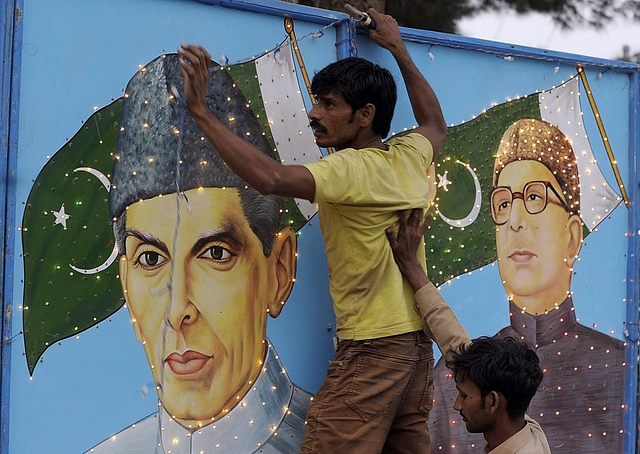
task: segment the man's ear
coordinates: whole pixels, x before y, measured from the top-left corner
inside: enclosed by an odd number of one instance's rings
[[[567,266],[572,267],[576,260],[583,242],[583,228],[581,219],[578,214],[574,214],[569,217],[567,224],[569,242],[567,246]]]
[[[272,259],[275,260],[275,268],[276,290],[272,299],[269,303],[269,314],[274,318],[279,315],[292,290],[295,280],[297,264],[297,237],[294,231],[289,227],[285,227],[276,234],[272,252]]]
[[[491,391],[486,397],[487,401],[486,400],[485,404],[489,409],[491,413],[497,412],[501,404],[504,404],[501,399],[503,396],[499,393],[495,391]]]
[[[135,320],[136,318],[132,311],[132,307],[129,303],[127,287],[127,277],[128,263],[125,255],[121,255],[119,258],[119,271],[120,281],[127,308],[132,319]],[[137,321],[133,323],[134,332],[137,340],[142,343],[143,339]]]
[[[362,108],[358,109],[359,119],[360,125],[366,128],[371,127],[374,119],[376,110],[375,106],[371,103],[367,103]]]

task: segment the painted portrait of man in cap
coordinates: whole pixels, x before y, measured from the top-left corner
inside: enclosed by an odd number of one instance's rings
[[[253,452],[297,452],[305,432],[304,420],[311,395],[293,384],[266,334],[267,319],[279,315],[294,285],[296,268],[296,235],[290,227],[282,228],[283,198],[259,195],[228,168],[188,114],[180,98],[182,83],[177,54],[160,56],[140,70],[127,85],[114,160],[109,206],[120,256],[119,265],[120,280],[137,339],[142,343],[153,376],[158,398],[158,411],[92,448],[90,452],[248,453]],[[246,100],[227,73],[212,62],[208,107],[227,122],[228,126],[274,158],[272,150]]]
[[[575,312],[571,289],[571,280],[583,241],[584,231],[581,216],[581,192],[578,162],[570,141],[557,127],[543,120],[527,118],[516,121],[504,132],[494,162],[493,186],[490,196],[491,216],[494,224],[499,273],[509,301],[510,325],[498,332],[495,337],[516,337],[524,340],[536,350],[545,375],[541,386],[527,412],[543,426],[553,452],[576,453],[620,452],[622,445],[623,427],[623,394],[625,371],[625,343],[579,323]],[[483,446],[482,434],[469,434],[453,406],[457,393],[454,380],[441,360],[435,368],[435,399],[430,421],[434,452],[464,452]]]

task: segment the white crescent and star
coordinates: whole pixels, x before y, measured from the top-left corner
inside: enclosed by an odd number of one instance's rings
[[[460,219],[451,219],[443,215],[439,210],[438,214],[443,221],[449,225],[460,228],[466,227],[472,224],[477,218],[480,212],[482,197],[482,193],[480,183],[476,173],[469,164],[456,160],[456,163],[465,166],[473,178],[475,189],[475,197],[472,209],[468,215]],[[447,171],[445,171],[444,175],[438,175],[439,182],[438,183],[438,187],[443,187],[446,193],[448,190],[448,185],[453,183],[447,178]]]
[[[95,274],[108,268],[118,257],[118,250],[117,245],[115,245],[109,257],[100,265],[94,268],[88,269],[79,268],[71,264],[68,265],[75,271],[82,274]],[[88,167],[79,167],[73,170],[77,172],[83,171],[91,174],[98,178],[108,192],[110,191],[110,182],[104,174],[96,169]],[[65,230],[67,227],[66,222],[72,216],[65,212],[65,207],[63,203],[59,211],[52,211],[55,216],[54,226],[55,225],[61,224]]]

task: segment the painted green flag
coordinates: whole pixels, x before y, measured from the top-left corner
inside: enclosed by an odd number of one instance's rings
[[[27,362],[31,374],[44,350],[56,342],[76,334],[108,317],[121,307],[124,301],[117,276],[118,268],[114,263],[117,252],[108,209],[109,181],[122,103],[118,100],[94,113],[72,139],[48,160],[32,187],[24,212],[22,228],[24,275],[23,328]]]
[[[579,82],[577,76],[557,87],[496,105],[468,122],[449,128],[447,138],[436,159],[437,192],[435,202],[438,214],[425,235],[428,272],[431,280],[437,285],[491,263],[497,259],[494,224],[492,220],[489,199],[492,184],[495,157],[504,131],[515,121],[522,118],[542,119],[558,127],[571,143],[578,163],[581,186],[580,197],[581,215],[587,234],[591,231],[621,202],[621,198],[606,181],[594,158],[583,123],[579,95]]]
[[[469,122],[449,128],[447,138],[438,155],[436,164],[437,188],[436,204],[440,215],[431,224],[425,238],[427,250],[427,262],[429,276],[436,286],[450,279],[486,265],[496,259],[494,226],[488,206],[488,193],[492,185],[494,159],[503,131],[518,118],[540,118],[537,100],[533,96],[508,103],[496,106]]]

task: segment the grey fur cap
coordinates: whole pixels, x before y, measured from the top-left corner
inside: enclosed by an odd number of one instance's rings
[[[183,82],[177,54],[168,54],[156,58],[135,74],[126,87],[120,124],[121,128],[116,144],[109,202],[110,216],[114,218],[120,217],[126,207],[140,200],[177,192],[177,182],[181,191],[204,187],[244,187],[246,183],[229,169],[180,101],[171,93],[176,92],[183,98]],[[207,98],[208,108],[235,133],[245,138],[268,155],[275,158],[272,150],[245,98],[227,71],[212,61]],[[178,152],[181,158],[178,175],[177,160]],[[182,130],[182,144],[179,149],[179,134]]]

